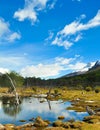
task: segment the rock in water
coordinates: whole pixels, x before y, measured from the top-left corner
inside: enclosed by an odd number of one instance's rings
[[[88,106],[86,106],[86,109],[90,116],[91,115],[95,115],[96,114],[94,110],[93,110]]]
[[[37,117],[35,120],[34,126],[39,127],[44,127],[48,126],[49,123],[46,121],[42,120],[42,118],[41,117]]]

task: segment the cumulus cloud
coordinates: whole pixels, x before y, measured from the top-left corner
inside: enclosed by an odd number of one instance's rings
[[[13,33],[6,39],[10,42],[12,42],[16,39],[20,39],[21,37],[21,35],[19,33],[15,32]]]
[[[24,21],[26,19],[30,20],[33,25],[37,20],[38,18],[37,19],[38,13],[38,12],[44,10],[46,7],[51,8],[49,9],[54,8],[54,6],[56,2],[56,0],[52,0],[52,2],[50,5],[49,3],[47,7],[47,4],[49,1],[50,0],[25,0],[25,4],[23,9],[20,9],[14,13],[14,18],[16,18],[20,21]]]
[[[0,41],[5,41],[12,42],[16,40],[21,38],[21,36],[18,32],[14,32],[10,30],[10,24],[7,22],[2,18],[0,18]]]
[[[0,73],[5,74],[5,73],[9,73],[10,72],[9,69],[4,68],[0,68]]]
[[[28,66],[26,67],[21,70],[21,74],[25,77],[31,77],[35,76],[36,77],[40,77],[45,78],[46,77],[59,75],[60,70],[63,70],[63,67],[57,64],[49,64],[51,65],[47,64],[46,65],[44,64],[37,64],[39,65],[34,66],[36,65]]]
[[[36,77],[47,78],[45,79],[61,76],[59,75],[63,73],[63,72],[67,74],[69,72],[84,71],[89,70],[87,69],[94,65],[95,62],[94,62],[87,64],[83,62],[82,62],[78,60],[82,58],[78,55],[75,55],[75,56],[71,58],[59,57],[54,58],[53,61],[51,61],[47,62],[47,61],[42,63],[34,64],[31,62],[31,64],[32,65],[28,65],[28,63],[30,64],[30,60],[27,60],[26,57],[10,56],[4,57],[0,57],[0,66],[1,64],[0,72],[2,73],[9,72],[9,70],[13,70],[13,66],[15,70],[16,67],[16,71],[22,75],[22,76],[27,77]],[[24,66],[25,65],[27,66]]]
[[[70,58],[58,57],[55,58],[53,63],[47,63],[49,64],[42,63],[35,65],[27,66],[21,69],[20,74],[25,77],[32,77],[36,76],[34,77],[48,78],[52,77],[59,76],[60,73],[64,71],[68,71],[72,72],[76,71],[80,71],[82,70],[83,72],[83,69],[87,64],[83,62],[77,62],[77,57],[79,60],[79,57],[75,56],[74,58]]]
[[[100,10],[99,10],[96,15],[95,17],[90,20],[85,24],[81,23],[79,18],[79,20],[76,20],[74,21],[68,25],[65,26],[62,30],[58,32],[56,36],[52,42],[52,45],[64,46],[66,49],[69,49],[74,43],[80,41],[78,40],[82,39],[82,32],[95,27],[100,26]],[[85,15],[81,15],[81,19],[82,19],[86,17]]]
[[[81,62],[77,62],[74,64],[69,64],[68,67],[69,70],[78,71],[83,71],[83,68],[88,64]]]

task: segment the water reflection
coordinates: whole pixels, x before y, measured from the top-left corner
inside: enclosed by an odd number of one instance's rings
[[[2,100],[2,108],[4,113],[8,115],[13,117],[14,116],[15,116],[22,110],[21,105],[22,104],[16,105],[15,104],[15,98],[13,98],[3,97]]]
[[[73,119],[78,120],[82,120],[84,116],[89,115],[85,112],[81,113],[73,112],[75,111],[70,111],[66,110],[67,107],[71,105],[71,103],[69,102],[62,102],[62,100],[56,101],[49,101],[45,99],[41,99],[30,97],[29,98],[25,98],[23,99],[21,104],[16,107],[13,103],[13,101],[11,101],[8,99],[2,99],[0,107],[0,123],[4,123],[2,124],[9,123],[13,123],[17,125],[20,125],[24,123],[18,121],[23,119],[28,121],[26,122],[29,122],[29,119],[34,118],[32,117],[36,118],[37,116],[41,116],[42,118],[47,120],[47,119],[51,121],[52,122],[56,120],[57,120],[58,116],[63,115],[65,117],[65,121],[71,119],[75,118]]]
[[[49,100],[45,98],[36,98],[38,99],[40,103],[47,102],[48,104],[49,110],[51,110],[51,107],[50,100]]]

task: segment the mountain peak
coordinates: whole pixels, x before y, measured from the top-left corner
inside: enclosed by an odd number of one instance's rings
[[[99,60],[95,62],[94,66],[91,66],[93,67],[89,69],[89,71],[92,70],[96,70],[94,69],[100,68],[100,60]]]
[[[100,61],[98,61],[100,60],[96,61],[95,66],[100,66]]]

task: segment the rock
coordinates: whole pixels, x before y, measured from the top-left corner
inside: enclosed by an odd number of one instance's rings
[[[64,128],[70,128],[71,123],[69,122],[64,122],[63,125]]]
[[[95,115],[96,114],[95,111],[88,106],[86,106],[86,110],[89,114],[90,115]]]
[[[4,127],[1,123],[0,125],[0,130],[6,130],[5,125]]]
[[[26,120],[18,120],[21,122],[26,122]]]
[[[59,115],[58,119],[62,120],[66,118],[64,116],[60,116]]]
[[[80,129],[82,125],[82,122],[74,122],[70,124],[70,127],[75,129],[78,128]]]
[[[15,125],[13,124],[6,124],[5,126],[7,130],[11,130],[15,128]]]
[[[45,130],[67,130],[65,128],[61,127],[50,127],[48,128],[43,129]]]
[[[58,120],[54,122],[53,125],[55,127],[59,127],[63,125],[63,122],[59,120]]]
[[[95,124],[100,123],[100,116],[94,115],[90,116],[84,117],[83,121],[89,123]]]
[[[46,121],[49,125],[50,124],[52,123],[48,120],[45,120],[45,123]]]
[[[16,129],[21,130],[23,129],[24,130],[24,128],[29,128],[35,125],[33,124],[35,123],[28,123],[23,125],[17,126],[16,125]]]
[[[34,126],[39,127],[45,127],[49,125],[50,124],[46,121],[42,120],[42,118],[40,117],[38,117],[35,119]]]
[[[99,117],[100,115],[100,111],[96,113]]]

